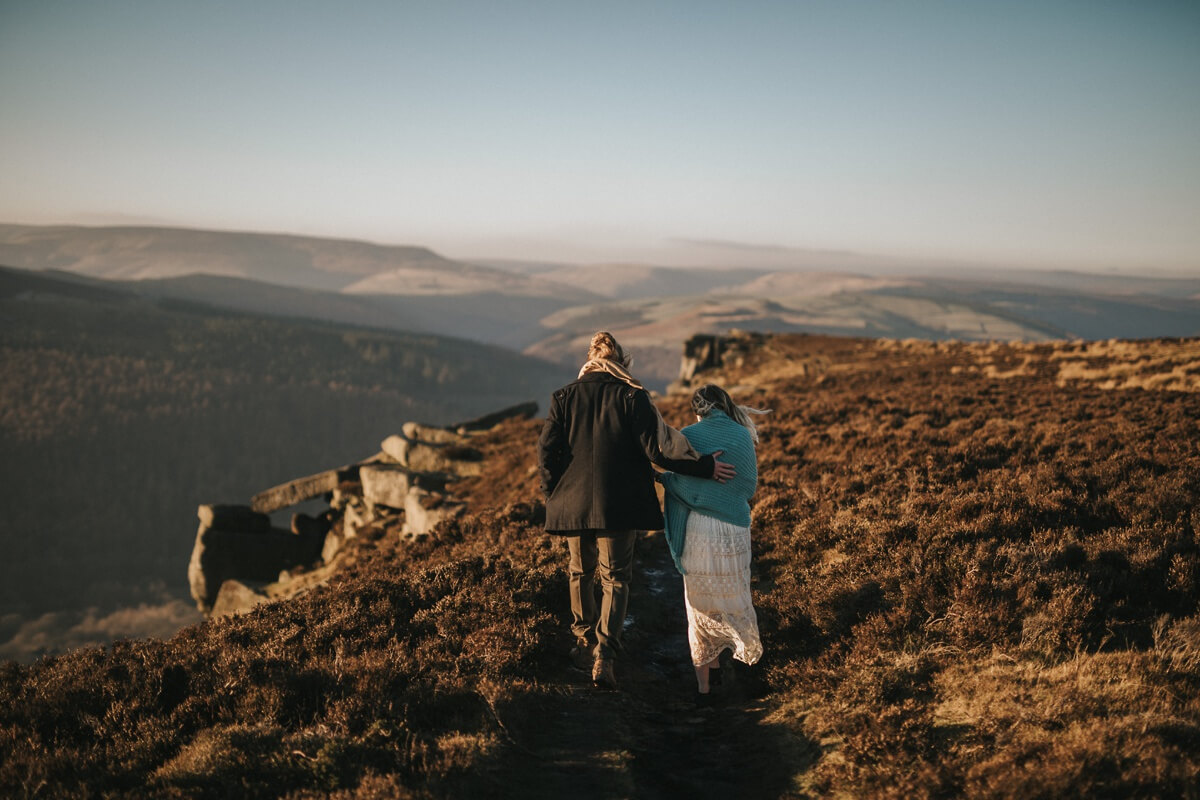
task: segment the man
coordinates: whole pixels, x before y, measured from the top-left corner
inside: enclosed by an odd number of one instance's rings
[[[571,655],[579,667],[591,660],[593,682],[616,689],[614,662],[619,651],[632,574],[634,548],[638,531],[662,529],[664,521],[655,490],[652,463],[676,473],[725,481],[734,476],[734,468],[715,459],[721,452],[699,456],[678,431],[666,426],[645,389],[628,372],[631,360],[609,332],[595,333],[578,379],[554,393],[539,443],[539,466],[546,503],[546,531],[567,537],[570,555],[570,598],[576,643]],[[594,582],[598,571],[602,589],[601,608],[596,608]]]

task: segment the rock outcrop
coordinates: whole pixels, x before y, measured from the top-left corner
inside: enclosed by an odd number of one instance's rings
[[[410,538],[419,538],[427,535],[435,529],[442,521],[459,516],[465,509],[465,503],[451,499],[444,494],[429,492],[419,487],[415,487],[407,494],[405,508],[405,520],[402,534]]]
[[[470,443],[473,436],[511,418],[528,418],[537,412],[537,403],[524,403],[473,420],[442,428],[409,421],[381,443],[381,452],[356,463],[299,478],[256,494],[248,505],[201,505],[197,511],[200,522],[188,571],[191,592],[201,612],[213,617],[245,611],[263,602],[296,595],[328,580],[336,570],[339,561],[358,537],[394,534],[407,541],[428,537],[442,523],[463,513],[466,504],[452,496],[453,483],[461,478],[480,474],[483,454]],[[321,497],[330,505],[318,516],[301,513],[292,515],[290,530],[273,526],[269,514]]]
[[[222,519],[220,515],[214,515],[215,525],[204,525],[205,514],[200,512],[201,523],[196,539],[188,572],[192,595],[201,611],[212,610],[222,584],[229,579],[267,582],[276,580],[281,572],[297,565],[313,563],[317,560],[324,544],[325,535],[311,531],[301,534],[286,530],[270,527],[269,518],[265,529],[260,521],[247,517],[254,524],[236,525],[238,518]],[[247,507],[243,507],[245,512],[254,513]]]
[[[739,366],[747,353],[760,347],[765,338],[763,334],[732,330],[727,334],[696,334],[685,342],[678,380],[670,385],[669,391],[683,391],[702,383],[695,377],[704,372],[716,369],[726,365]]]
[[[457,475],[476,475],[480,472],[482,455],[478,450],[459,442],[442,442],[411,438],[403,434],[389,436],[381,445],[382,450],[397,463],[416,472],[437,473],[447,473]]]

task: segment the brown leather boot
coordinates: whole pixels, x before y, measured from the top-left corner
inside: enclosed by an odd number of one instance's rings
[[[570,652],[570,658],[572,663],[576,668],[586,671],[593,665],[593,646],[585,640],[577,640],[575,645]]]
[[[592,677],[593,682],[596,686],[614,689],[618,689],[618,684],[615,676],[614,663],[612,659],[601,656],[597,656],[593,664]]]

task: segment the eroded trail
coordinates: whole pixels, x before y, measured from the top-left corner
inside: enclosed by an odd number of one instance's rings
[[[639,797],[778,797],[788,791],[792,778],[782,766],[795,760],[781,758],[781,749],[794,746],[781,729],[768,723],[769,701],[762,697],[757,668],[730,661],[728,651],[723,658],[722,685],[713,689],[714,705],[699,710],[694,703],[696,684],[688,648],[682,579],[672,562],[662,534],[645,539],[639,549],[636,583],[631,604],[632,624],[625,635],[629,652],[625,662],[627,716],[637,746],[633,767]]]
[[[723,667],[723,683],[713,707],[698,710],[694,704],[695,682],[687,642],[682,580],[672,563],[664,540],[657,534],[639,542],[625,638],[626,651],[618,663],[619,691],[594,688],[584,671],[564,667],[564,683],[547,686],[518,704],[498,710],[521,755],[497,765],[497,783],[511,789],[516,775],[539,775],[525,794],[532,797],[661,798],[690,797],[781,797],[794,787],[791,767],[804,761],[795,751],[804,748],[784,726],[770,722],[771,700],[760,695],[761,686],[756,667]]]

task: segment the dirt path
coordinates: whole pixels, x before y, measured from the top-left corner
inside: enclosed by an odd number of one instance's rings
[[[569,683],[546,687],[535,707],[514,709],[516,722],[507,725],[522,756],[498,765],[497,781],[511,791],[512,780],[535,773],[538,780],[521,788],[525,796],[540,797],[745,798],[795,796],[793,775],[811,761],[811,747],[780,725],[769,723],[770,699],[761,696],[755,668],[725,666],[716,701],[710,709],[695,708],[695,681],[688,650],[682,583],[661,534],[640,541],[625,637],[626,653],[618,664],[619,692],[592,688],[589,676],[578,670],[567,670]]]
[[[631,608],[632,624],[625,633],[629,652],[625,665],[628,722],[638,743],[633,768],[639,797],[779,797],[789,791],[797,743],[780,727],[764,722],[771,706],[755,669],[732,661],[727,651],[723,658],[722,685],[713,689],[715,701],[711,708],[697,709],[694,703],[696,687],[688,646],[682,582],[661,533],[641,543]]]

